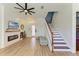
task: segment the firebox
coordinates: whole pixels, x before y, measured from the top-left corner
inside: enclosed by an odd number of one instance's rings
[[[18,38],[18,35],[10,35],[12,36],[8,36],[8,41],[10,41],[14,40]]]

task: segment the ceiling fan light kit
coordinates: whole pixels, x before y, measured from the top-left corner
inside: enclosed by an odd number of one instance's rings
[[[18,3],[15,3],[20,7],[14,7],[15,9],[19,9],[20,11],[19,10],[20,13],[24,12],[26,16],[28,14],[33,15],[31,14],[36,12],[32,11],[32,10],[36,8],[29,8],[28,10],[27,5],[27,3],[25,3],[25,8]]]

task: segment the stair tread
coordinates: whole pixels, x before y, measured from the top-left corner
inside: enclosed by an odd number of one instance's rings
[[[69,49],[69,47],[65,46],[54,46],[54,49]]]
[[[62,38],[54,38],[53,36],[53,39],[64,39]]]
[[[64,42],[53,42],[53,44],[67,44]]]
[[[61,35],[59,34],[53,33],[53,35]]]
[[[53,38],[63,38],[60,36],[53,36]]]
[[[64,43],[64,41],[54,41],[52,42],[56,42],[59,43],[57,42]]]
[[[53,41],[65,41],[62,39],[56,39]]]

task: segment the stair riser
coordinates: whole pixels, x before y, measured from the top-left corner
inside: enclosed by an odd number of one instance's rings
[[[61,35],[58,33],[53,33],[53,35]]]
[[[70,51],[70,49],[53,49],[53,51]]]
[[[68,45],[64,45],[55,44],[52,46],[56,47],[54,46],[66,46]]]
[[[60,36],[53,36],[53,38],[63,38]]]
[[[61,42],[61,43],[65,41],[52,41],[55,42]]]

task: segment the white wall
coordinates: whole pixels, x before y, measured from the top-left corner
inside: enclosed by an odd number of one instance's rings
[[[76,51],[76,12],[79,11],[79,4],[77,3],[72,4],[73,7],[72,12],[72,32],[73,36],[72,34],[73,43],[72,41],[73,45],[73,49],[72,49],[75,53]]]
[[[4,36],[4,7],[1,3],[0,6],[0,48],[4,47],[3,46]]]
[[[9,8],[13,5],[9,4],[9,6],[6,4],[0,4],[0,48],[3,48],[5,46],[5,42],[6,40],[4,38],[6,33],[5,32],[6,28],[7,30],[8,20],[14,20],[20,17],[16,12],[15,10],[14,12],[12,8]],[[23,18],[24,18],[24,17],[23,16]]]
[[[30,3],[28,4],[28,8],[35,7],[35,10],[33,11],[37,12],[31,16],[27,15],[26,15],[23,13],[19,13],[19,10],[14,8],[15,6],[20,7],[15,4],[10,4],[12,3],[8,4],[10,3],[6,4],[8,3],[4,4],[5,10],[5,31],[7,27],[6,23],[7,25],[9,20],[13,20],[18,18],[20,20],[25,20],[22,22],[25,22],[25,25],[27,36],[31,36],[31,25],[33,25],[27,22],[31,19],[33,19],[33,21],[37,22],[35,23],[36,25],[36,29],[38,30],[37,34],[38,32],[37,36],[38,35],[40,34],[40,30],[39,30],[41,27],[41,24],[40,26],[38,25],[42,23],[40,22],[44,22],[42,20],[45,20],[45,18],[47,14],[48,11],[58,11],[60,8],[60,4],[56,4],[42,3]],[[44,6],[44,9],[41,9],[41,6]],[[23,5],[24,7],[24,4],[20,4]],[[30,19],[30,17],[31,17],[31,18]],[[39,18],[39,19],[38,20],[38,18]],[[43,18],[44,19],[42,19],[42,18]],[[43,29],[41,29],[41,30],[42,30]]]
[[[6,29],[8,25],[8,21],[10,20],[14,20],[19,21],[21,19],[22,20],[23,18],[23,20],[27,18],[28,17],[24,15],[19,13],[19,11],[13,8],[17,5],[16,4],[10,3],[5,3],[7,4],[3,4],[5,9],[4,11],[5,13],[5,29]]]
[[[36,36],[41,36],[46,34],[47,33],[48,34],[46,30],[44,29],[46,29],[44,19],[45,21],[46,14],[47,16],[48,11],[59,11],[61,8],[60,9],[61,5],[62,4],[50,4],[48,3],[44,4],[46,3],[42,4],[44,3],[40,4],[41,3],[35,4],[30,4],[32,3],[28,4],[28,8],[33,7],[35,7],[35,10],[33,11],[37,12],[31,16],[27,15],[26,15],[23,13],[19,13],[19,10],[15,9],[14,7],[18,5],[15,4],[4,4],[5,9],[4,13],[5,11],[5,30],[6,30],[8,23],[9,20],[20,19],[18,20],[22,20],[24,21],[20,21],[24,24],[25,24],[25,28],[27,36],[31,36],[32,35],[31,32],[31,27],[32,23],[30,23],[30,21],[34,21],[36,26],[35,29],[36,27]],[[41,9],[41,6],[44,6],[44,9]],[[49,48],[51,45],[51,44],[49,44]],[[22,3],[21,5],[23,5]],[[49,42],[50,43],[50,39]],[[18,6],[18,7],[19,7],[20,6]],[[50,48],[50,49],[51,49],[52,48]]]
[[[73,43],[72,34],[72,4],[68,3],[70,4],[67,3],[65,4],[61,4],[60,8],[61,8],[57,14],[56,12],[55,19],[53,21],[54,30],[56,30],[60,32],[62,34],[65,41],[70,48],[73,53],[75,51],[72,51],[73,47],[74,47],[72,41]]]
[[[2,29],[1,30],[2,27],[2,17],[0,16],[0,46],[1,48],[1,43],[2,39],[1,41],[2,37],[1,31]],[[1,3],[0,5],[0,14],[1,16]]]
[[[32,4],[31,8],[32,6],[36,8],[35,11],[37,12],[33,15],[37,18],[36,29],[37,31],[36,34],[38,36],[46,35],[45,34],[46,30],[45,32],[46,27],[43,25],[45,25],[43,19],[44,21],[46,16],[49,10],[50,11],[59,11],[60,7],[60,4],[55,4],[43,3],[42,4],[40,3],[36,4]],[[41,6],[44,6],[44,9],[41,9]],[[31,5],[30,3],[29,6]]]
[[[5,9],[4,13],[5,11],[5,30],[7,28],[8,20],[10,20],[17,19],[17,18],[21,20],[25,20],[23,21],[26,27],[25,26],[26,30],[25,28],[27,35],[27,36],[31,36],[30,32],[31,34],[31,26],[32,24],[27,22],[30,20],[33,20],[35,22],[37,31],[37,37],[40,33],[44,33],[41,31],[45,29],[43,26],[43,22],[44,24],[43,20],[44,20],[46,16],[48,11],[58,11],[56,18],[56,20],[55,18],[53,24],[54,22],[54,28],[62,33],[64,38],[65,38],[65,40],[70,48],[71,48],[72,52],[74,52],[74,48],[75,50],[73,42],[74,43],[75,42],[72,38],[72,4],[64,4],[60,3],[59,5],[59,3],[55,3],[51,4],[52,3],[48,4],[50,3],[44,3],[40,4],[40,3],[35,4],[37,3],[33,4],[29,3],[28,6],[28,8],[33,7],[35,7],[35,10],[33,11],[37,12],[31,16],[27,15],[24,15],[24,13],[20,14],[22,13],[19,13],[19,10],[13,8],[18,5],[14,4],[4,4]],[[41,6],[44,6],[44,9],[41,9]],[[21,5],[23,5],[22,3]],[[30,18],[31,17],[33,18]]]
[[[45,24],[45,22],[44,21],[46,16],[49,11],[59,11],[60,7],[60,4],[55,4],[57,3],[53,4],[49,3],[51,4],[48,3],[41,3],[43,4],[39,3],[37,4],[33,4],[32,7],[33,5],[36,9],[35,8],[36,13],[34,15],[37,19],[36,27],[37,31],[36,35],[41,35],[41,36],[45,34],[44,32],[46,32],[45,29],[46,29]],[[44,9],[41,9],[41,6],[44,6]],[[29,5],[31,5],[30,3]]]

